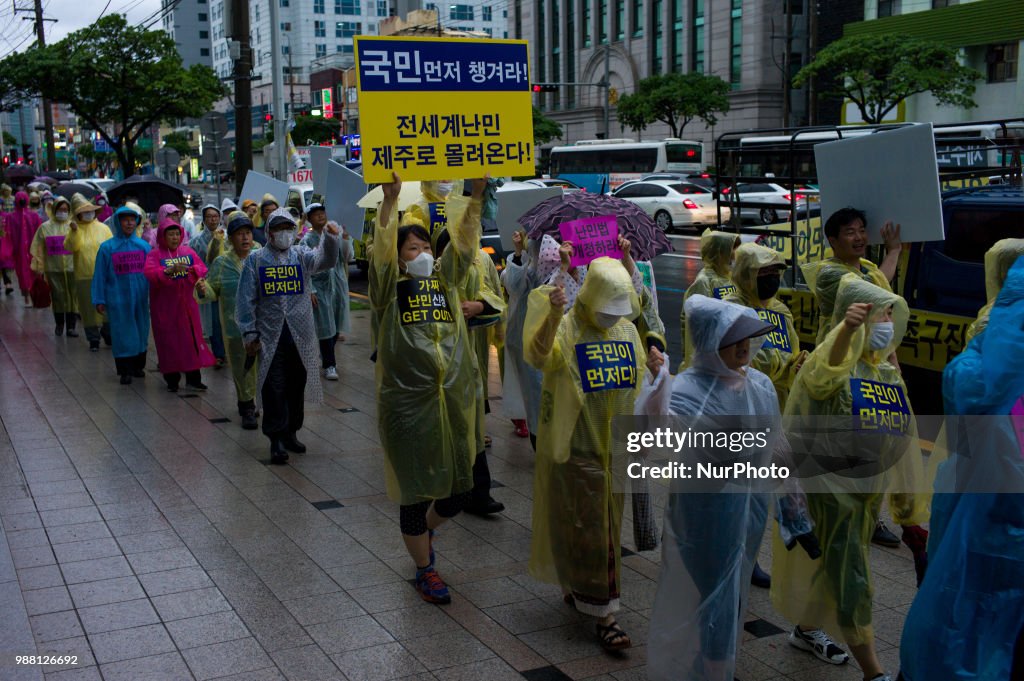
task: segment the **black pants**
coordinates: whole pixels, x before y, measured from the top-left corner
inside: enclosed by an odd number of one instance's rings
[[[474,486],[471,491],[471,503],[476,504],[486,503],[490,499],[491,477],[487,460],[486,449],[477,454],[475,462],[472,469]]]
[[[336,337],[331,337],[333,338],[319,340],[319,346],[323,368],[336,367],[335,346],[337,341]]]
[[[56,325],[73,331],[76,327],[77,319],[77,314],[72,312],[62,313],[54,312],[53,314]]]
[[[286,322],[268,370],[262,389],[263,415],[262,432],[273,441],[302,429],[304,416],[304,395],[307,377],[305,368]]]
[[[445,499],[427,500],[413,504],[400,506],[400,527],[402,534],[410,536],[419,536],[428,531],[426,515],[431,504],[434,504],[435,512],[442,518],[452,518],[464,509],[470,496],[469,492],[457,493]]]
[[[174,372],[172,373],[164,373],[163,375],[164,379],[169,387],[176,388],[179,386],[181,376],[181,372]],[[186,384],[191,385],[197,385],[201,383],[201,370],[195,370],[193,371],[185,372],[185,376]]]
[[[109,346],[111,343],[110,328],[108,322],[104,322],[102,326],[88,326],[84,327],[86,337],[90,344],[91,345],[98,345],[102,336],[102,338]]]
[[[144,371],[148,355],[144,352],[138,355],[126,357],[115,357],[115,364],[118,375],[130,375]]]

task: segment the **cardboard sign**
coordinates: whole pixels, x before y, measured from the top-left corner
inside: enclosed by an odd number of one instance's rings
[[[857,430],[892,435],[904,435],[909,431],[911,413],[909,404],[901,386],[889,384],[863,379],[850,379],[854,425]]]
[[[500,187],[496,193],[498,204],[496,220],[503,249],[510,251],[514,249],[513,234],[520,226],[518,222],[520,217],[540,203],[551,198],[562,196],[563,190],[554,186],[550,188],[516,189],[505,190]]]
[[[653,265],[650,261],[636,261],[635,265],[642,275],[644,285],[650,292],[652,303],[654,310],[658,310],[657,289]]]
[[[870,243],[882,243],[880,232],[886,220],[901,225],[901,240],[905,243],[944,240],[944,233],[937,160],[932,125],[928,123],[836,141],[815,144],[814,149],[821,194],[821,216],[824,221],[837,210],[849,206],[865,211]]]
[[[317,147],[309,147],[309,151],[313,188],[313,194],[322,198],[323,200],[326,196],[329,179],[328,176],[328,163],[331,159],[332,152],[330,147]]]
[[[116,252],[112,254],[112,261],[114,273],[118,275],[135,274],[143,272],[147,255],[145,251],[139,250],[134,251],[126,251]]]
[[[191,254],[182,256],[164,259],[161,262],[165,268],[177,265],[185,265],[187,268],[193,265]],[[167,275],[172,279],[180,279],[188,277],[188,271],[184,272],[178,272]]]
[[[238,202],[240,206],[245,199],[250,199],[260,204],[265,194],[269,193],[277,200],[279,206],[284,206],[287,199],[289,186],[287,183],[257,172],[250,170],[246,175],[245,181]]]
[[[458,179],[482,177],[487,171],[493,176],[531,176],[535,173],[532,103],[527,42],[522,40],[491,40],[358,36],[354,37],[364,165],[363,170],[367,183],[390,182],[395,171],[405,180]]]
[[[634,388],[637,381],[637,370],[635,350],[632,343],[623,341],[603,341],[599,342],[578,343],[575,347],[579,372],[583,391],[587,393],[613,389]]]
[[[618,239],[619,235],[617,221],[615,216],[601,216],[597,217],[586,218],[560,223],[559,228],[562,242],[571,241],[573,245],[572,267],[585,266],[598,257],[610,257],[621,260],[622,254],[618,246]]]
[[[64,248],[65,239],[65,235],[56,235],[44,237],[47,256],[60,256],[71,255],[73,254]]]
[[[446,293],[436,277],[414,278],[399,281],[397,285],[397,298],[400,314],[401,325],[414,325],[430,323],[454,323],[455,319],[452,313]]]
[[[344,227],[353,239],[358,240],[362,238],[364,228],[365,210],[357,206],[357,202],[362,198],[366,190],[363,177],[333,160],[327,160],[326,168],[325,208],[329,219]]]
[[[296,295],[304,293],[304,281],[300,264],[292,264],[290,265],[262,266],[258,267],[259,290],[262,296]]]
[[[760,308],[756,310],[759,317],[764,321],[773,325],[777,328],[765,336],[761,347],[765,349],[777,349],[787,353],[792,353],[793,351],[791,340],[789,336],[785,317],[777,311]]]

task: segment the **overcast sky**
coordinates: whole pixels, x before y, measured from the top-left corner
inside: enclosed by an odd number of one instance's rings
[[[46,42],[56,42],[69,33],[87,26],[94,22],[107,5],[106,13],[126,14],[130,23],[139,23],[151,16],[160,12],[162,0],[110,0],[109,7],[106,0],[43,0],[45,17],[57,19],[57,22],[46,21]],[[9,52],[25,38],[32,31],[32,22],[11,19],[11,0],[0,3],[0,54]],[[13,0],[19,6],[32,6],[32,0]],[[32,43],[30,38],[17,48],[20,51]],[[152,27],[158,30],[163,25],[158,23]]]

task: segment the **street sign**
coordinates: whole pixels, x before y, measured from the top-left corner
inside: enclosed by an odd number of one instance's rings
[[[97,137],[93,142],[93,148],[96,153],[110,153],[113,151],[107,141],[101,137]]]
[[[205,142],[201,156],[201,161],[204,168],[230,168],[233,163],[231,155],[231,146],[223,140],[215,142]]]
[[[163,147],[156,152],[156,161],[158,166],[163,167],[176,167],[180,161],[180,154],[175,149],[167,147]]]
[[[208,112],[201,117],[200,122],[200,130],[203,135],[219,139],[225,136],[228,131],[228,123],[225,115],[219,112]]]

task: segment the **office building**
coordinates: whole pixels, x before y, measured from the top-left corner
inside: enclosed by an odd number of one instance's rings
[[[163,20],[163,29],[173,38],[185,68],[197,64],[212,66],[211,26],[208,0],[162,0]]]

